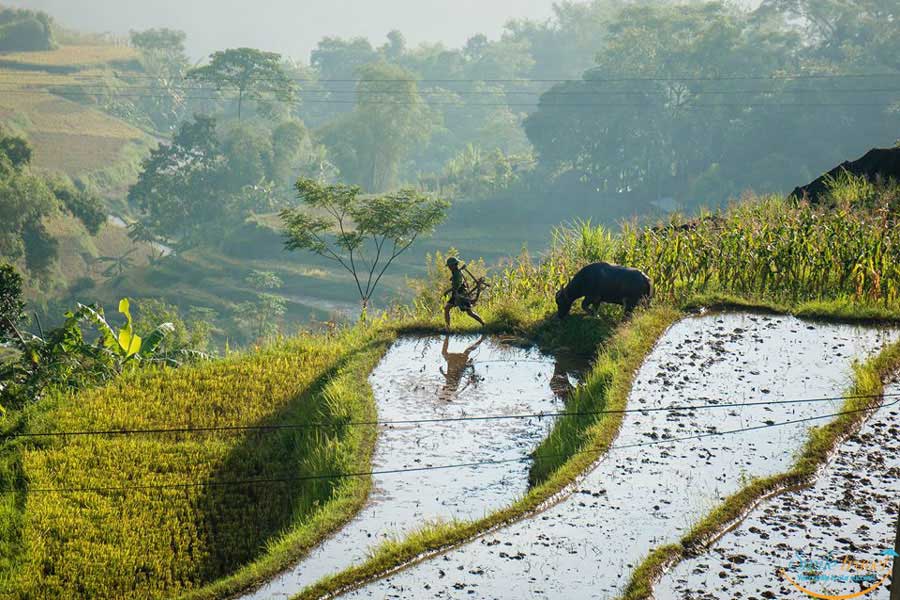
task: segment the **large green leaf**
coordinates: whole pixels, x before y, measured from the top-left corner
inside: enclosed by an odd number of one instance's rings
[[[99,341],[100,345],[111,350],[117,349],[117,339],[114,331],[105,319],[102,313],[89,306],[78,304],[77,310],[73,316],[78,320],[88,320],[96,327],[100,335]]]
[[[119,305],[119,312],[126,316],[127,321],[125,326],[118,331],[118,342],[122,352],[127,358],[135,355],[141,350],[142,342],[141,337],[133,332],[132,319],[130,312],[130,304],[127,298],[121,298]]]
[[[140,355],[143,357],[151,356],[165,337],[174,332],[175,328],[173,323],[166,322],[161,324],[152,331],[144,340],[140,350]]]

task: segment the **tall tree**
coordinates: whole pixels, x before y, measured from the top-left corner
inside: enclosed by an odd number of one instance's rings
[[[429,139],[437,116],[428,109],[419,94],[417,84],[412,74],[399,66],[378,62],[359,69],[360,79],[357,85],[357,101],[355,111],[325,128],[323,138],[345,179],[358,183],[371,192],[381,192],[394,186],[402,163],[414,148]]]
[[[211,234],[227,215],[230,191],[227,187],[226,168],[228,159],[222,154],[216,130],[216,120],[198,115],[194,121],[183,123],[170,144],[161,144],[144,160],[138,181],[129,188],[128,199],[144,213],[143,221],[147,228],[157,236],[177,239],[183,245],[190,245],[205,234]]]
[[[430,232],[445,218],[449,206],[448,202],[408,189],[373,197],[362,197],[358,186],[324,184],[311,179],[299,179],[296,185],[299,196],[307,209],[288,209],[280,213],[285,230],[285,245],[288,250],[305,249],[335,262],[351,275],[357,288],[364,314],[383,275],[395,260],[409,248],[419,236]]]
[[[241,119],[244,97],[261,101],[266,93],[281,102],[292,102],[296,99],[297,83],[290,78],[282,67],[281,55],[250,48],[237,48],[216,52],[211,55],[209,64],[189,71],[188,76],[196,80],[208,82],[218,90],[234,90],[238,92],[237,105],[238,119]]]

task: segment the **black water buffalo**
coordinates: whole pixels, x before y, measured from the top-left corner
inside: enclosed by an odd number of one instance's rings
[[[653,293],[652,283],[646,274],[636,269],[601,262],[597,262],[586,266],[579,271],[566,286],[555,295],[558,308],[558,316],[562,318],[568,315],[574,301],[583,296],[582,307],[586,312],[595,313],[600,302],[619,304],[624,306],[626,314],[630,314],[637,305],[644,301],[648,302]]]

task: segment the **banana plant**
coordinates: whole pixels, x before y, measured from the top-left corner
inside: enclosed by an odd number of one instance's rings
[[[135,360],[152,358],[154,353],[166,336],[174,332],[174,325],[170,323],[163,323],[156,327],[150,334],[143,338],[134,332],[129,300],[123,297],[119,304],[118,311],[126,317],[126,324],[116,332],[106,320],[101,310],[96,309],[90,306],[79,304],[75,315],[79,320],[83,319],[92,323],[99,333],[98,344],[110,351],[124,360]]]

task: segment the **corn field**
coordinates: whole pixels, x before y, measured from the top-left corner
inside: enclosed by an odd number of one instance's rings
[[[893,206],[900,200],[900,186],[864,187],[848,184],[837,185],[832,191],[835,202],[819,208],[774,197],[748,198],[731,208],[689,221],[674,219],[668,224],[648,228],[626,223],[619,235],[606,228],[585,222],[556,230],[551,253],[537,265],[524,256],[505,267],[494,282],[494,293],[518,296],[529,293],[551,298],[581,266],[599,260],[636,267],[647,273],[654,282],[656,298],[677,303],[699,294],[719,293],[791,303],[813,300],[843,299],[889,307],[898,307],[900,279],[900,240]]]

